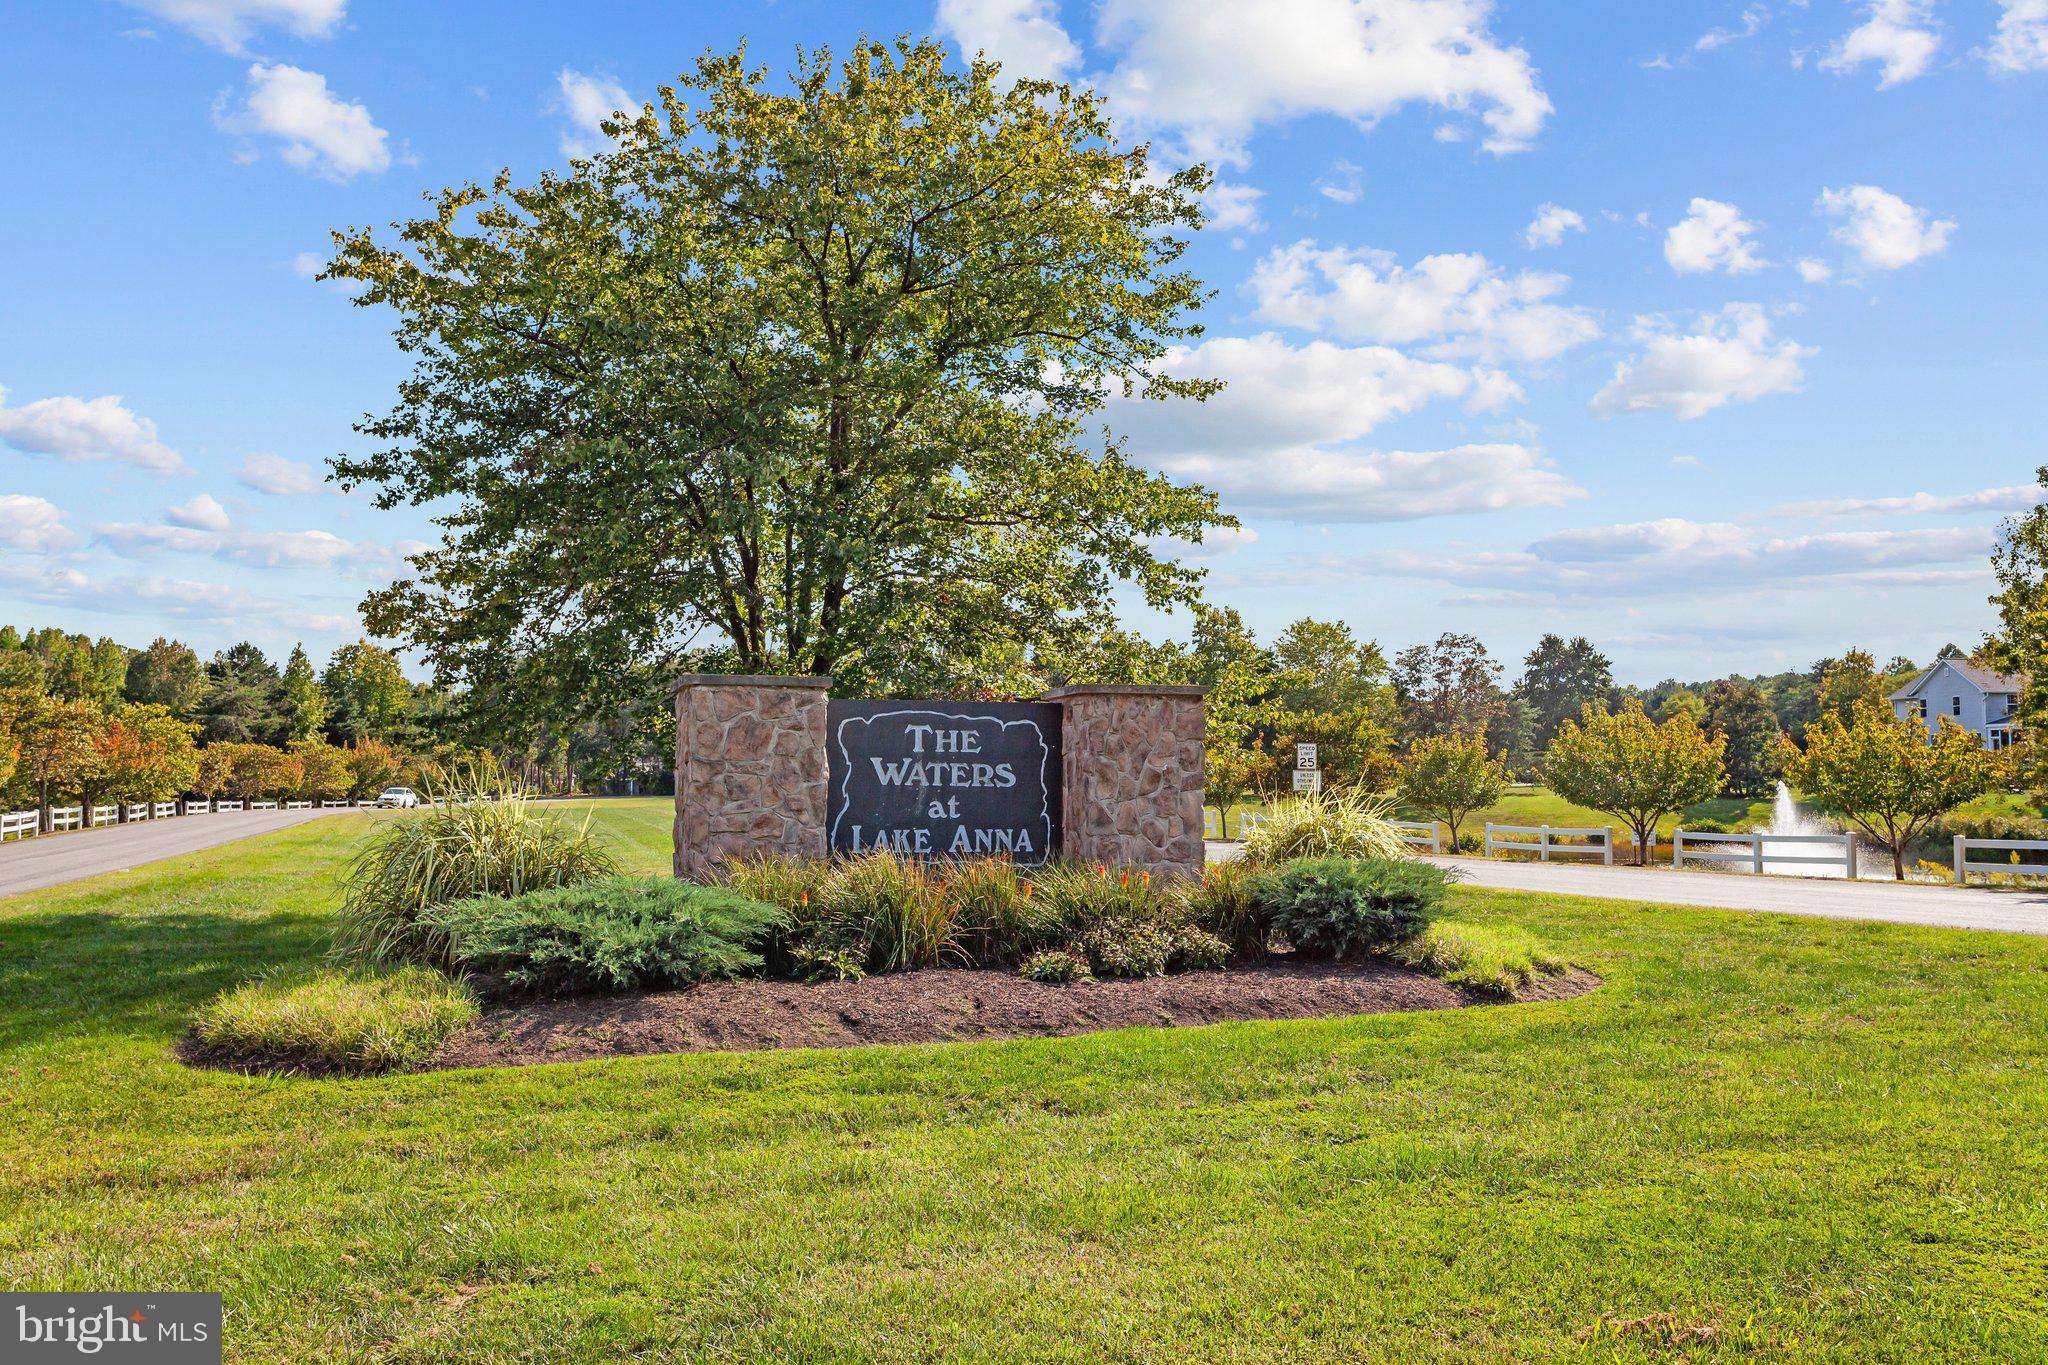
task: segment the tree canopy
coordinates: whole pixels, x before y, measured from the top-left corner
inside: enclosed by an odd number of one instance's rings
[[[1903,881],[1905,848],[1940,815],[1995,788],[2007,770],[2002,756],[1986,751],[1980,737],[1943,717],[1931,743],[1922,720],[1895,717],[1889,709],[1867,703],[1856,707],[1848,721],[1830,713],[1808,729],[1804,750],[1785,743],[1784,766],[1787,779],[1802,793],[1853,821],[1892,854],[1895,876]]]
[[[1026,654],[1106,625],[1111,586],[1128,579],[1155,605],[1192,600],[1196,575],[1154,545],[1226,523],[1211,494],[1141,470],[1089,422],[1111,395],[1202,398],[1213,382],[1170,377],[1160,363],[1204,293],[1176,264],[1201,218],[1202,167],[1165,174],[1118,141],[1097,96],[1038,81],[1008,82],[985,60],[960,71],[935,43],[905,41],[802,56],[784,88],[738,55],[708,56],[637,114],[606,122],[611,147],[561,173],[450,188],[389,244],[368,229],[342,234],[326,277],[360,283],[359,304],[395,311],[399,344],[417,361],[391,412],[360,427],[383,448],[333,461],[344,485],[375,485],[380,505],[436,504],[445,539],[413,560],[417,573],[365,601],[371,628],[417,646],[441,679],[467,683],[470,705],[547,714],[612,704],[707,643],[730,671],[832,674],[844,691],[1002,681]]]

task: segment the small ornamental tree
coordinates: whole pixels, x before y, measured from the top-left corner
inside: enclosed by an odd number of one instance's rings
[[[395,747],[373,739],[359,739],[345,750],[352,779],[348,794],[359,800],[372,798],[397,778],[405,762],[404,756]]]
[[[1417,739],[1400,769],[1399,794],[1403,803],[1450,826],[1452,851],[1456,851],[1460,824],[1468,815],[1498,803],[1511,781],[1503,760],[1488,754],[1484,735],[1469,731]]]
[[[1723,740],[1705,735],[1690,713],[1682,712],[1659,724],[1648,718],[1636,701],[1618,714],[1588,706],[1579,722],[1565,722],[1544,758],[1547,785],[1567,800],[1616,816],[1628,824],[1634,836],[1638,865],[1646,865],[1660,817],[1716,795],[1724,781]]]
[[[39,829],[46,834],[52,831],[51,796],[74,789],[97,761],[95,738],[104,720],[98,707],[89,702],[63,699],[23,689],[0,694],[0,724],[11,735],[17,751],[17,780],[33,793],[39,813]]]
[[[102,730],[97,742],[101,785],[105,793],[125,801],[153,802],[168,801],[190,788],[199,771],[199,752],[194,741],[197,724],[178,719],[165,705],[129,705],[114,716]]]
[[[286,753],[268,745],[237,743],[211,745],[206,752],[225,764],[224,793],[232,799],[248,802],[270,798],[295,786],[297,767]]]
[[[1723,759],[1726,770],[1725,793],[1736,796],[1758,796],[1769,792],[1778,779],[1782,763],[1782,732],[1767,699],[1755,685],[1735,679],[1716,682],[1707,694],[1703,726],[1711,733],[1719,734],[1725,742]]]
[[[349,795],[355,781],[347,751],[315,740],[293,744],[290,751],[301,767],[300,781],[295,795],[301,799],[316,801],[343,799]]]
[[[1905,848],[1943,813],[1996,788],[2008,779],[2009,766],[2002,756],[1986,751],[1979,737],[1943,718],[1931,743],[1921,720],[1895,717],[1885,709],[1866,702],[1856,707],[1851,723],[1830,715],[1808,729],[1804,751],[1786,742],[1784,760],[1786,778],[1805,796],[1848,819],[1892,854],[1895,879],[1904,880]]]

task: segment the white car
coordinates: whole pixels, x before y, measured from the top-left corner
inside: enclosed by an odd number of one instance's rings
[[[409,808],[418,806],[422,803],[419,795],[412,789],[400,786],[386,788],[378,796],[374,804],[380,807]]]

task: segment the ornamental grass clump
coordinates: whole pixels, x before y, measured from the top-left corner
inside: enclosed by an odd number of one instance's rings
[[[699,886],[667,877],[612,877],[505,898],[481,897],[430,907],[422,922],[447,936],[454,965],[498,979],[514,989],[544,992],[613,991],[690,985],[758,970],[764,961],[757,949],[788,922],[787,912],[725,888]]]
[[[869,972],[905,971],[937,966],[945,959],[957,958],[947,900],[933,871],[925,864],[885,851],[879,851],[838,863],[822,887],[827,942],[864,951],[864,969]]]
[[[235,987],[200,1006],[192,1017],[193,1035],[205,1048],[224,1055],[316,1070],[385,1071],[428,1062],[445,1038],[478,1019],[477,1005],[463,986],[432,969],[408,965],[392,969],[282,970]]]
[[[1159,918],[1165,886],[1156,884],[1150,873],[1103,865],[1056,861],[1036,871],[1031,877],[1033,897],[1042,903],[1045,928],[1063,939],[1075,937],[1107,920],[1146,922]]]
[[[1407,859],[1412,851],[1392,822],[1393,806],[1389,799],[1352,790],[1314,793],[1275,802],[1264,821],[1246,836],[1241,856],[1252,867],[1270,868],[1297,859],[1346,858]]]
[[[1272,925],[1255,892],[1258,870],[1239,858],[1207,866],[1200,882],[1188,881],[1177,883],[1173,891],[1182,919],[1224,941],[1232,952],[1255,956],[1266,954]]]
[[[449,803],[405,812],[380,824],[359,848],[345,875],[346,894],[336,935],[336,954],[380,962],[412,961],[441,967],[450,964],[447,933],[422,919],[428,907],[481,896],[507,897],[617,874],[616,861],[586,820],[579,826],[534,811],[530,794],[514,785],[491,788],[470,787]]]
[[[1019,962],[1032,953],[1065,943],[1065,927],[1058,902],[1039,894],[1037,886],[1006,858],[988,858],[946,863],[937,872],[938,885],[947,902],[954,940],[964,957],[976,966],[993,967]]]
[[[1342,960],[1385,950],[1413,938],[1441,913],[1450,875],[1433,865],[1412,860],[1326,858],[1293,861],[1261,875],[1255,892],[1271,919],[1273,929],[1304,955]]]

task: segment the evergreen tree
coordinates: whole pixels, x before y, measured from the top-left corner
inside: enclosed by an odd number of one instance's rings
[[[1578,718],[1585,707],[1607,708],[1614,686],[1610,661],[1583,636],[1567,641],[1554,633],[1544,635],[1524,660],[1524,673],[1515,690],[1533,711],[1532,747],[1538,752],[1546,750],[1564,722]]]
[[[205,743],[276,744],[285,733],[279,672],[253,643],[243,642],[215,656],[206,667],[207,682],[198,710]]]
[[[411,698],[411,687],[404,677],[395,654],[365,641],[337,649],[320,679],[327,706],[327,727],[338,743],[364,739],[394,739],[403,728]]]
[[[1757,797],[1771,791],[1782,770],[1782,732],[1769,704],[1757,686],[1734,678],[1715,683],[1706,696],[1704,728],[1724,739],[1725,795]]]
[[[295,645],[281,679],[281,701],[287,745],[320,739],[324,736],[328,710],[325,692],[314,674],[308,657],[302,645]]]

